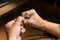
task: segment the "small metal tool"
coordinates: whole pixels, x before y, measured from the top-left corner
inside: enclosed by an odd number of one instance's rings
[[[31,16],[27,13],[25,13],[25,19],[30,19]]]

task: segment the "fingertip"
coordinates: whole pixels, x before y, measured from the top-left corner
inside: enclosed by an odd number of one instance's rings
[[[20,23],[25,19],[23,17],[19,16],[18,16],[16,20],[16,23]]]
[[[21,40],[21,35],[20,37],[19,35],[17,40]]]
[[[26,18],[23,23],[26,24],[24,23],[28,23],[27,22]]]
[[[23,33],[26,31],[25,28],[22,28],[21,31]]]

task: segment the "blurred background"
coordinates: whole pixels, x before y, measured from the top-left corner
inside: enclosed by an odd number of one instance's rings
[[[4,13],[4,15],[2,15],[0,17],[1,20],[4,22],[3,18],[5,18],[5,20],[9,19],[8,21],[13,19],[14,18],[21,14],[21,12],[25,11],[30,9],[35,9],[37,12],[44,19],[52,22],[55,22],[55,23],[60,23],[60,0],[29,0],[26,2],[24,4],[20,5],[17,7],[5,13]],[[16,0],[0,0],[0,5],[6,3],[6,2],[9,2],[7,4],[4,5],[10,4],[12,2],[13,3],[14,1],[16,1]],[[20,1],[23,2],[27,0],[17,0],[17,1]],[[17,4],[17,3],[14,3]],[[3,7],[3,6],[2,6]],[[10,18],[10,19],[9,19]]]

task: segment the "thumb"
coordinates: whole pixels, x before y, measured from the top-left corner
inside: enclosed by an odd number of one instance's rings
[[[24,19],[24,18],[20,16],[18,17],[17,18],[14,24],[15,26],[19,26],[21,24]]]

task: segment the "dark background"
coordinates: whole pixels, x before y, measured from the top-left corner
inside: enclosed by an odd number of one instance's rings
[[[60,2],[59,4],[60,1],[58,0],[32,0],[34,1],[30,0],[32,1],[27,2],[24,4],[8,12],[3,15],[0,16],[0,22],[1,20],[0,24],[4,23],[2,24],[4,24],[11,20],[15,18],[21,14],[21,12],[32,9],[35,9],[40,16],[44,19],[52,22],[59,23],[60,23],[60,13],[56,13],[50,12],[46,10],[39,7],[36,7],[36,5],[39,5],[33,2],[40,2],[38,3],[42,2],[45,3],[49,5],[55,6],[54,3],[56,2],[57,3],[56,7],[60,7]],[[0,0],[0,3],[8,2],[9,1],[13,1],[11,0]],[[7,20],[7,21],[6,22],[6,20]]]
[[[37,1],[46,3],[54,6],[55,2],[59,8],[60,6],[60,0],[37,0]],[[10,1],[17,1],[15,0],[0,0],[0,3],[2,3]]]

